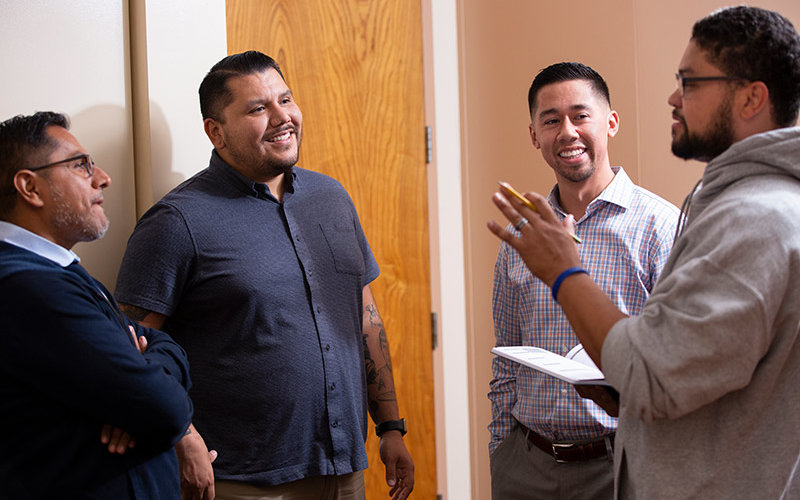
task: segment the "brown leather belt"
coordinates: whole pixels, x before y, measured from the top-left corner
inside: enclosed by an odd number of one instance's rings
[[[599,439],[591,441],[584,441],[572,443],[560,442],[552,442],[524,426],[520,424],[521,429],[527,434],[527,438],[529,442],[546,453],[553,456],[557,463],[562,463],[586,461],[594,459],[608,456],[613,453],[614,438],[616,434],[611,434]],[[606,443],[606,438],[608,438],[608,446]]]

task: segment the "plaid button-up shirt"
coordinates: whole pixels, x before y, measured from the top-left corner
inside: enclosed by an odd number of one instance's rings
[[[655,195],[633,184],[622,168],[614,167],[616,175],[607,188],[587,206],[585,215],[575,225],[576,235],[583,240],[579,252],[583,266],[617,306],[628,315],[638,314],[658,278],[670,251],[679,212],[676,207]],[[507,437],[518,422],[552,440],[573,441],[596,438],[615,431],[618,419],[609,416],[591,400],[581,398],[570,384],[500,357],[494,357],[489,395],[492,411],[490,454]],[[506,243],[502,243],[494,270],[493,313],[497,346],[531,345],[564,355],[579,342],[558,304],[552,298],[549,287],[531,274],[517,252]],[[559,215],[567,216],[558,206],[557,185],[547,199]]]

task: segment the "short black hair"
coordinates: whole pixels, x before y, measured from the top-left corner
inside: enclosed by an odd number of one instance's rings
[[[791,22],[776,12],[750,6],[738,6],[717,10],[695,23],[692,32],[692,39],[707,55],[710,62],[729,75],[752,81],[762,81],[768,88],[774,120],[779,127],[793,126],[797,121],[800,104],[800,37]]]
[[[539,90],[543,87],[550,84],[566,81],[579,80],[584,80],[589,82],[596,93],[604,99],[611,106],[610,93],[607,84],[600,74],[590,67],[580,63],[574,62],[560,62],[549,66],[539,71],[531,85],[528,94],[529,113],[532,115],[535,108]]]
[[[276,61],[272,58],[258,51],[253,50],[227,56],[215,64],[204,78],[199,88],[200,107],[203,119],[210,118],[222,122],[222,110],[232,102],[233,96],[227,85],[228,80],[233,77],[242,76],[265,71],[274,68],[283,79],[284,77]]]
[[[69,129],[69,119],[65,114],[49,111],[37,112],[32,115],[17,115],[0,123],[0,219],[5,220],[13,209],[16,202],[16,191],[13,187],[13,178],[18,171],[27,168],[32,168],[43,162],[56,146],[55,142],[45,130],[51,126],[58,126],[65,129]]]

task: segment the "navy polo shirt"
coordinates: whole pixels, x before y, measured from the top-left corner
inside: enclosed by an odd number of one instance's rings
[[[360,225],[354,205],[340,183],[324,175],[295,167],[287,179],[282,203],[271,195],[267,187],[240,175],[213,152],[209,167],[176,187],[142,217],[129,240],[117,283],[117,300],[168,316],[164,329],[183,346],[189,357],[193,385],[191,396],[195,404],[194,424],[210,448],[220,452],[214,466],[217,479],[266,484],[278,484],[312,476],[350,473],[368,467],[365,450],[367,398],[362,341],[362,288],[378,276],[379,270]]]

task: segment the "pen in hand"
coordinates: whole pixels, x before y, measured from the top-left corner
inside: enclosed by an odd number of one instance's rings
[[[509,183],[501,181],[497,181],[499,185],[504,188],[524,205],[528,208],[538,213],[538,211],[534,205],[526,198],[519,192],[512,187]],[[581,244],[582,242],[580,238],[573,234],[570,235],[576,243]]]

